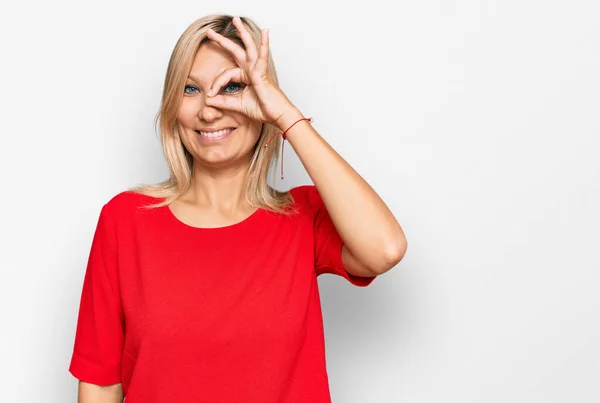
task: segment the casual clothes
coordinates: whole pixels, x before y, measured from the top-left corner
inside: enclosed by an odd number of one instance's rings
[[[102,207],[93,240],[83,284],[73,353],[69,369],[73,376],[82,381],[99,385],[108,385],[122,382],[126,403],[242,403],[327,403],[331,402],[326,365],[323,323],[317,278],[321,273],[332,273],[343,277],[356,286],[367,287],[376,277],[355,277],[344,269],[341,258],[342,242],[315,186],[303,185],[290,189],[300,214],[287,216],[260,209],[239,223],[219,228],[199,228],[188,225],[177,219],[168,206],[147,210],[138,207],[162,200],[129,191],[119,193]]]

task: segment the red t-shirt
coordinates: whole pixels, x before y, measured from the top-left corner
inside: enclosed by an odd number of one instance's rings
[[[152,210],[138,209],[141,205],[162,200],[129,191],[120,192],[102,207],[93,240],[83,284],[73,353],[69,370],[76,379],[99,385],[108,385],[122,382],[126,403],[213,403],[217,402],[246,403],[331,403],[326,364],[323,324],[317,277],[324,272],[342,276],[356,286],[368,286],[376,277],[354,277],[343,268],[341,257],[342,242],[315,186],[303,185],[290,189],[300,214],[288,217],[260,209],[239,223],[219,228],[198,228],[187,225],[175,217],[168,206]]]

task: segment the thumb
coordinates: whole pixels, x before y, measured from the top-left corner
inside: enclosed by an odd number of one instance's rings
[[[240,98],[221,95],[214,96],[205,98],[205,104],[208,106],[212,106],[233,111],[240,112],[242,111],[242,104]]]

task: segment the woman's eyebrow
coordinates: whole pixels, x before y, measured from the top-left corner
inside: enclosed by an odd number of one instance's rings
[[[191,80],[197,82],[195,83],[200,83],[200,79],[194,76],[190,75],[189,74],[187,78]]]

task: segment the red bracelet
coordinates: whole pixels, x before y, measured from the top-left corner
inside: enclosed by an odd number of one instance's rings
[[[283,132],[278,132],[273,135],[267,142],[263,148],[267,148],[269,144],[276,136],[276,135],[281,134],[283,139],[282,143],[281,158],[281,179],[284,179],[283,168],[284,144],[286,139],[287,139],[286,134],[295,124],[303,120],[305,120],[309,122],[313,122],[311,117],[308,118],[302,118],[293,123],[288,129]]]

